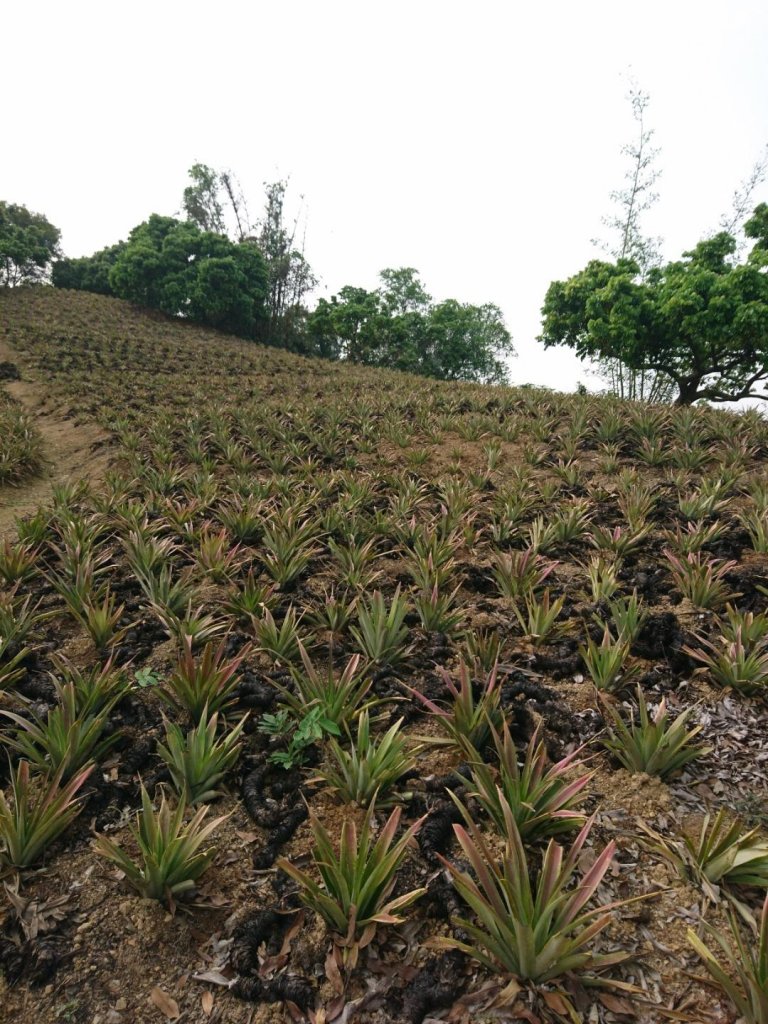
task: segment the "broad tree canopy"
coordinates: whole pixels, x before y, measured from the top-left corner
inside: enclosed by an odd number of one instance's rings
[[[0,201],[0,285],[11,286],[45,280],[49,272],[51,262],[60,255],[59,247],[60,231],[41,214],[33,213],[23,206]]]
[[[181,315],[202,323],[246,337],[256,337],[266,321],[267,267],[258,246],[251,242],[234,243],[223,235],[201,230],[193,223],[153,214],[147,221],[133,229],[126,244],[120,249],[108,274],[109,285],[117,296],[176,316]]]
[[[480,306],[461,303],[452,299],[433,305],[414,268],[384,269],[380,274],[381,288],[372,291],[347,285],[329,300],[322,299],[306,321],[313,354],[361,363],[398,369],[439,379],[502,383],[508,378],[503,356],[515,354],[500,308],[490,303]]]
[[[541,339],[546,346],[568,345],[581,357],[618,358],[632,369],[662,371],[676,383],[678,404],[689,404],[700,398],[715,402],[736,401],[746,397],[768,397],[763,384],[768,378],[768,206],[761,203],[745,226],[746,235],[756,241],[744,262],[735,262],[736,240],[726,231],[701,242],[679,260],[653,269],[641,280],[638,265],[631,260],[591,261],[586,268],[564,282],[554,281],[546,292]]]

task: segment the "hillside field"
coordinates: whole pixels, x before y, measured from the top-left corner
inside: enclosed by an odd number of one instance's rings
[[[707,972],[690,930],[736,975],[711,928],[733,949],[737,933],[750,953],[768,882],[768,474],[768,422],[758,413],[645,405],[531,389],[462,385],[302,358],[195,327],[97,295],[40,287],[0,293],[0,365],[18,370],[0,375],[0,740],[0,857],[5,885],[0,911],[0,1018],[20,1024],[303,1021],[371,1024],[513,1020],[736,1022],[740,1012]],[[212,851],[189,886],[151,878],[140,857],[137,815],[168,829],[214,825],[197,852]],[[340,873],[368,831],[378,872],[351,912],[317,884],[338,850],[344,832]],[[64,792],[61,825],[36,851],[7,839],[21,803],[48,806]],[[515,899],[538,927],[511,929]]]

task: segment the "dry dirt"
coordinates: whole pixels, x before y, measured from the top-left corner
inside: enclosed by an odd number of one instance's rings
[[[50,498],[52,486],[85,478],[94,483],[102,478],[110,463],[110,434],[91,422],[78,422],[76,409],[69,408],[43,387],[37,380],[33,371],[27,369],[12,348],[0,339],[0,362],[7,361],[19,365],[22,379],[5,384],[7,391],[30,415],[43,438],[45,465],[43,474],[15,485],[0,486],[0,539],[12,531],[15,519],[33,513]]]

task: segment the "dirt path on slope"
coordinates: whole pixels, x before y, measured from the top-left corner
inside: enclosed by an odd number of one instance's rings
[[[44,469],[41,475],[23,480],[16,485],[0,485],[0,539],[13,531],[15,518],[36,512],[38,507],[49,501],[53,485],[84,478],[94,482],[101,480],[111,461],[109,446],[110,434],[93,423],[75,425],[74,418],[59,406],[36,378],[34,372],[23,368],[16,353],[4,341],[0,339],[0,362],[7,361],[18,365],[22,376],[21,380],[3,384],[7,391],[31,417],[43,440]]]

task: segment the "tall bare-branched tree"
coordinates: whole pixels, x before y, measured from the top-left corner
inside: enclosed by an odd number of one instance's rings
[[[734,262],[741,258],[750,241],[743,230],[743,225],[755,205],[755,197],[760,186],[768,180],[768,143],[764,149],[762,154],[755,163],[747,176],[734,191],[730,209],[720,218],[719,229],[732,235],[736,241],[736,248],[733,258]]]
[[[281,180],[266,185],[266,199],[264,217],[261,223],[258,241],[269,267],[269,287],[268,308],[270,320],[269,339],[271,343],[290,348],[295,347],[306,315],[303,299],[318,283],[304,255],[304,238],[297,240],[301,219],[300,212],[290,223],[285,217],[285,198],[288,182]]]
[[[645,279],[649,271],[661,262],[661,238],[645,235],[642,229],[642,216],[659,200],[655,187],[661,172],[656,165],[661,150],[653,145],[654,130],[647,127],[646,112],[650,102],[650,96],[634,85],[628,95],[636,128],[635,139],[624,145],[621,151],[628,161],[624,186],[611,192],[610,196],[615,208],[612,214],[603,218],[602,223],[611,233],[612,241],[592,241],[615,260],[626,259],[634,261],[639,268],[641,281]],[[646,370],[633,370],[619,359],[601,359],[597,373],[607,384],[610,392],[622,398],[644,401],[669,401],[675,393],[674,385],[663,373]]]
[[[269,291],[266,304],[268,319],[263,340],[274,345],[301,350],[303,346],[304,323],[307,315],[304,299],[318,283],[304,254],[304,237],[299,238],[302,220],[301,209],[291,223],[286,217],[285,203],[288,181],[282,180],[265,184],[266,197],[263,218],[254,224],[251,220],[245,195],[239,181],[232,171],[217,171],[206,165],[197,163],[188,171],[192,182],[184,191],[183,206],[186,218],[202,230],[226,234],[236,243],[257,245],[266,261],[268,269]]]

